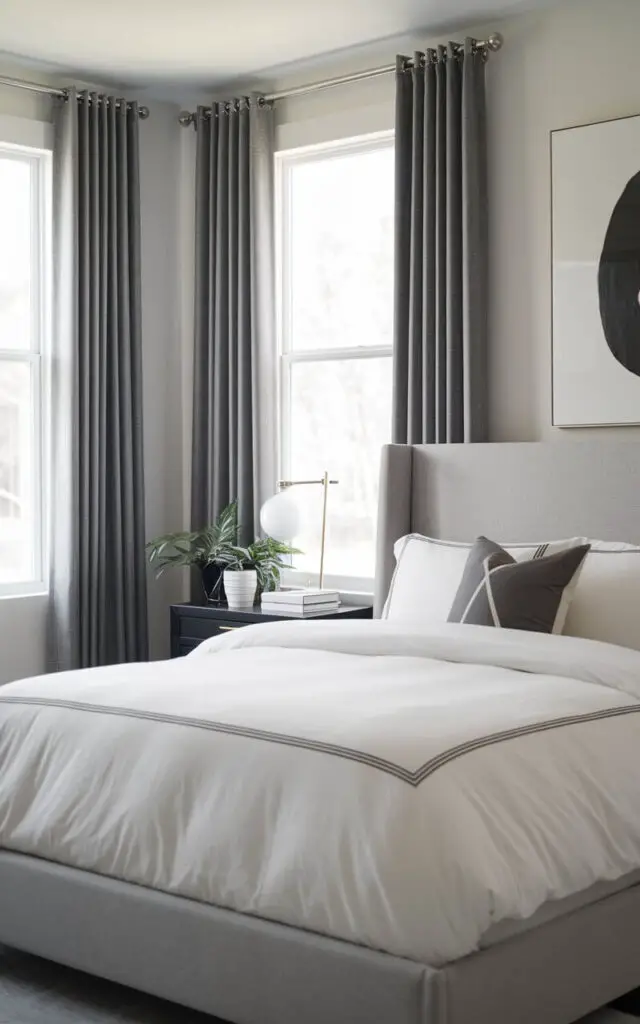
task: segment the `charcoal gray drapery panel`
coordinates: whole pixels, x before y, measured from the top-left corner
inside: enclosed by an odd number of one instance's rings
[[[399,443],[487,441],[487,193],[484,52],[467,39],[463,47],[455,44],[415,54],[410,68],[405,57],[397,57],[396,84],[396,186],[394,379],[393,390],[393,441]]]
[[[268,357],[273,345],[273,117],[271,107],[253,96],[197,109],[195,311],[191,510],[192,528],[197,529],[211,522],[226,503],[237,497],[243,541],[248,542],[257,535],[260,499],[257,450],[258,432],[275,431],[269,416],[260,416],[259,361],[274,366]]]
[[[49,665],[55,670],[143,659],[148,655],[147,630],[143,463],[140,281],[140,192],[138,158],[138,112],[136,104],[69,89],[68,101],[57,104],[55,119],[54,174],[54,325],[52,345],[51,548]]]

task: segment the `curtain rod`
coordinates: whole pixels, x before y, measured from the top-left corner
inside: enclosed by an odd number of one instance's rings
[[[355,82],[379,77],[396,72],[396,64],[394,63],[308,84],[273,93],[260,97],[261,102],[268,103],[291,97],[309,94],[314,92]],[[474,49],[486,52],[496,52],[502,48],[504,41],[502,34],[498,32],[493,32],[484,40],[476,40]],[[187,111],[181,111],[178,120],[182,127],[195,126],[198,114]],[[409,61],[406,67],[411,67],[413,62]]]
[[[44,94],[61,98],[68,100],[69,93],[67,89],[61,89],[34,82],[7,77],[0,76],[0,85],[21,89],[40,94]],[[140,119],[147,119],[150,113],[148,106],[140,106],[138,109],[138,115]]]

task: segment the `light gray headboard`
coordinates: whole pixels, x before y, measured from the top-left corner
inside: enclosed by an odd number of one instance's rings
[[[388,445],[383,449],[379,501],[376,588],[374,614],[380,614],[394,567],[393,544],[399,537],[412,531],[443,539],[471,541],[480,533],[502,542],[540,541],[571,536],[585,536],[610,540],[622,540],[640,544],[640,443],[630,440],[554,441],[550,442],[431,445],[418,446]]]

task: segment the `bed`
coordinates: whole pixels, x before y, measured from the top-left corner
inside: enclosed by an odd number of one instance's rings
[[[189,895],[157,889],[15,850],[0,849],[0,942],[124,983],[240,1024],[288,1022],[352,1024],[566,1024],[640,985],[640,875],[635,870],[543,905],[525,922],[504,920],[471,952],[451,960],[403,949],[402,937],[385,943],[395,951],[384,952],[362,943],[208,903]],[[640,543],[640,447],[631,442],[584,442],[407,447],[390,445],[383,451],[376,605],[380,612],[393,570],[393,543],[411,531],[467,541],[480,532],[512,541],[576,535]],[[628,677],[629,696],[622,702],[631,713],[639,703],[633,689],[640,686],[639,655],[628,655],[618,669]],[[227,646],[279,648],[279,639],[262,641],[259,626],[224,642]],[[341,642],[359,645],[368,623],[354,623]],[[147,703],[139,716],[145,726],[158,713]],[[565,638],[549,637],[548,656],[552,659]],[[482,660],[486,640],[478,640],[470,661]],[[401,647],[413,641],[400,631],[391,641]],[[507,668],[515,666],[513,651],[499,654]],[[32,684],[29,697],[33,709],[41,698]],[[386,760],[406,771],[399,754]],[[595,663],[581,669],[586,677],[598,669]],[[570,641],[562,649],[569,660],[574,656]],[[637,716],[624,713],[629,729]],[[201,671],[207,664],[206,652],[198,661]]]

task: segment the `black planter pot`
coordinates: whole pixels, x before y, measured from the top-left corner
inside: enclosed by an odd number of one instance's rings
[[[214,563],[201,567],[201,575],[202,585],[205,597],[208,602],[214,604],[220,604],[225,603],[226,599],[223,577],[223,567]]]

